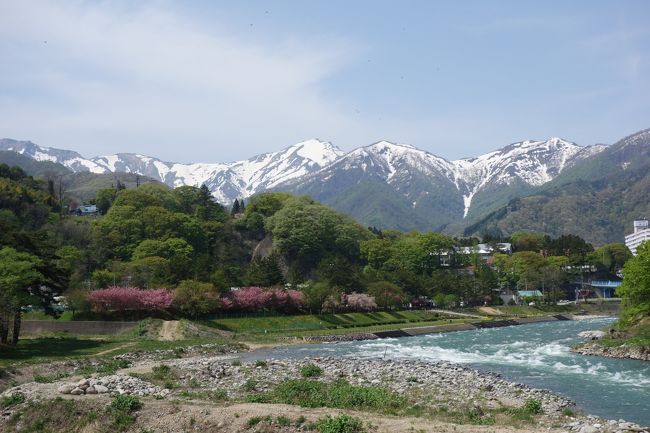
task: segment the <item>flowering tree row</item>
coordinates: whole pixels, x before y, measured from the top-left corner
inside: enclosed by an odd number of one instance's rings
[[[219,311],[248,312],[273,311],[284,313],[294,313],[305,310],[305,297],[303,293],[297,290],[290,290],[279,288],[243,287],[219,297],[211,297],[206,293],[195,293],[196,296],[188,297],[187,290],[183,291],[178,289],[174,292],[166,289],[150,289],[146,290],[133,287],[112,287],[92,291],[87,295],[87,299],[94,311],[99,313],[133,311],[162,311],[174,309],[182,313],[190,311],[197,311],[203,314]],[[352,293],[348,295],[344,294],[330,301],[333,305],[329,309],[335,311],[372,311],[378,309],[374,297],[363,294]],[[201,302],[206,302],[205,309],[195,304]]]
[[[121,311],[146,311],[165,310],[171,307],[174,299],[173,293],[165,289],[160,289],[142,290],[132,287],[111,287],[104,289],[91,291],[87,297],[94,310],[98,312]]]

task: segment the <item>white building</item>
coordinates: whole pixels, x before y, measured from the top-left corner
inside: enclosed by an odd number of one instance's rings
[[[632,253],[632,254],[636,256],[637,247],[644,241],[650,241],[650,232],[649,221],[645,219],[634,220],[634,232],[630,234],[625,236],[625,243]]]

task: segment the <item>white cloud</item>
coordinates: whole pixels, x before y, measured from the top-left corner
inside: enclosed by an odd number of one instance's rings
[[[308,40],[252,41],[234,37],[222,23],[216,22],[208,28],[199,28],[190,17],[180,15],[156,2],[134,9],[120,3],[57,3],[38,1],[22,1],[0,4],[0,54],[8,66],[0,69],[0,129],[2,135],[39,140],[45,145],[66,146],[90,155],[96,152],[135,151],[173,159],[228,159],[278,147],[328,130],[355,129],[347,117],[340,114],[339,102],[325,98],[319,90],[322,82],[349,61],[354,50],[340,40],[324,44]]]

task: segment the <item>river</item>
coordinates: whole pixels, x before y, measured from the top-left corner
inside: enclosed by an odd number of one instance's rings
[[[570,346],[585,340],[577,335],[580,331],[606,328],[614,320],[609,318],[577,321],[558,321],[507,327],[400,338],[325,344],[290,346],[257,352],[255,356],[282,358],[333,356],[356,358],[371,358],[416,359],[424,361],[449,361],[474,367],[478,369],[502,374],[506,379],[539,388],[549,389],[574,401],[588,413],[611,419],[622,419],[650,426],[650,362],[578,355],[569,351]]]

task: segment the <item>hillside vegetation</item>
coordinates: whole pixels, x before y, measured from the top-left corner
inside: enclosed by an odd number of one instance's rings
[[[622,241],[624,234],[631,232],[633,219],[650,215],[650,203],[647,199],[650,188],[650,129],[625,138],[597,155],[580,162],[537,190],[534,194],[512,200],[505,206],[464,229],[464,235],[485,234],[504,236],[522,230],[546,233],[554,237],[567,233],[576,234],[596,244],[602,244]]]

